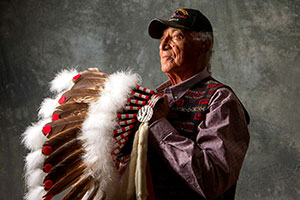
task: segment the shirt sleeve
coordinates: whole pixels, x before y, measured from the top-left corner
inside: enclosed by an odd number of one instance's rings
[[[204,120],[198,125],[198,134],[195,142],[183,136],[169,123],[167,119],[162,118],[154,122],[150,125],[150,135],[156,146],[155,148],[173,170],[194,190],[203,196],[208,199],[214,199],[221,195],[234,184],[237,182],[242,165],[249,143],[249,134],[244,111],[242,106],[233,92],[227,88],[220,88],[212,96],[208,106],[208,112]]]

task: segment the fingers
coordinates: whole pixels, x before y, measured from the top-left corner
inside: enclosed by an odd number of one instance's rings
[[[150,121],[150,124],[157,120],[161,118],[166,118],[169,112],[170,108],[168,102],[168,100],[166,96],[165,96],[157,102],[153,110],[153,115]]]

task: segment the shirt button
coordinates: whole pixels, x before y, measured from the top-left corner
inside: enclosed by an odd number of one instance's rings
[[[174,96],[174,99],[177,100],[177,96]]]

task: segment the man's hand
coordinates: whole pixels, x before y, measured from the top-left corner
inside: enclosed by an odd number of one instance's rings
[[[162,98],[156,103],[154,108],[153,109],[153,115],[149,122],[149,124],[151,124],[155,121],[159,119],[164,117],[166,118],[169,112],[170,108],[168,103],[167,96],[165,96]]]

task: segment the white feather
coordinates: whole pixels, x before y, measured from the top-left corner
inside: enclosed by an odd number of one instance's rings
[[[22,135],[22,142],[25,146],[27,148],[32,151],[34,151],[41,148],[41,147],[47,139],[42,132],[42,129],[44,125],[51,121],[50,119],[44,119],[35,123],[28,127]]]
[[[70,89],[75,84],[71,81],[73,77],[79,73],[74,69],[69,70],[64,70],[56,75],[54,79],[50,84],[50,90],[57,96],[54,98],[46,98],[42,103],[38,114],[40,121],[37,122],[28,127],[22,135],[22,143],[32,152],[27,155],[26,159],[25,170],[25,180],[27,187],[29,190],[24,198],[27,200],[38,200],[43,199],[43,197],[46,193],[43,186],[41,186],[46,175],[47,174],[42,171],[41,166],[45,159],[45,155],[42,155],[41,148],[44,143],[47,139],[42,132],[42,129],[44,125],[51,121],[51,117],[53,112],[58,105],[58,101],[61,96],[65,91]]]
[[[55,109],[58,105],[58,101],[63,94],[65,92],[70,89],[75,84],[71,81],[73,77],[79,73],[74,69],[71,70],[64,70],[56,75],[56,77],[51,81],[50,86],[50,90],[57,96],[54,98],[47,98],[43,100],[40,107],[39,112],[38,114],[39,118],[46,118],[51,117]]]
[[[57,106],[58,106],[58,101],[60,97],[58,97],[54,99],[50,98],[48,98],[44,99],[42,103],[41,104],[38,114],[38,117],[42,119],[44,118],[48,118],[52,116],[52,114]]]
[[[72,78],[79,73],[77,71],[76,69],[71,69],[69,70],[64,70],[57,74],[55,78],[51,81],[50,86],[50,91],[58,93],[63,91],[64,90],[68,90],[74,85],[72,81]]]
[[[38,114],[39,119],[50,118],[52,117],[53,113],[55,110],[58,105],[59,107],[59,103],[58,102],[61,97],[66,90],[63,91],[57,94],[55,98],[48,98],[44,99],[42,103],[41,104]]]
[[[30,188],[38,186],[41,186],[46,175],[46,173],[41,170],[43,169],[37,169],[39,168],[32,170],[26,172],[25,175],[25,179],[27,187]]]
[[[30,189],[25,196],[25,200],[42,200],[44,195],[46,195],[46,192],[42,186],[37,186],[37,187]]]
[[[35,151],[28,154],[26,157],[25,162],[26,160],[25,167],[25,171],[27,171],[27,172],[32,170],[36,168],[40,168],[42,165],[45,159],[45,157],[42,153],[42,149],[39,149]]]
[[[40,107],[39,112],[38,114],[39,118],[46,118],[51,117],[52,114],[56,107],[59,105],[58,102],[59,99],[64,92],[70,89],[75,84],[71,81],[73,77],[79,73],[74,69],[71,69],[69,70],[64,70],[57,74],[54,79],[50,82],[50,91],[53,92],[56,97],[54,98],[47,98],[43,100]]]
[[[89,109],[88,116],[83,124],[81,137],[87,139],[82,142],[86,152],[86,153],[83,157],[84,161],[88,167],[92,176],[101,181],[99,192],[105,191],[107,199],[112,199],[119,184],[118,174],[115,169],[111,154],[114,144],[113,135],[113,131],[116,125],[116,117],[117,111],[121,110],[123,105],[125,105],[127,98],[134,87],[141,82],[141,78],[137,74],[133,74],[130,72],[118,72],[110,76],[105,83],[101,96],[98,100],[90,105]]]

